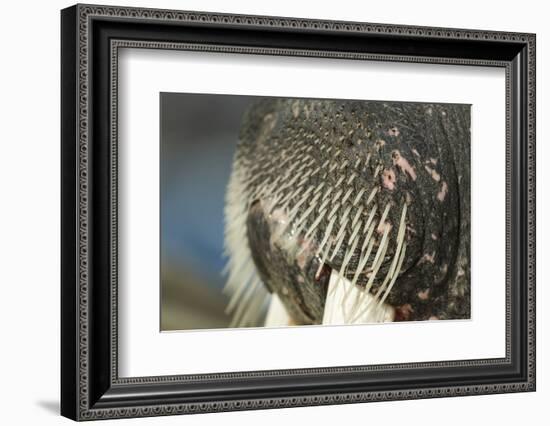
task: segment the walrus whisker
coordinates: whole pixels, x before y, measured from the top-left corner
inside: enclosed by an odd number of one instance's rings
[[[307,169],[305,173],[301,176],[303,176],[301,180],[297,183],[296,187],[301,187],[305,185],[310,178],[311,172],[312,174],[312,169]]]
[[[342,226],[345,224],[343,223],[347,223],[347,218],[350,212],[351,212],[352,206],[350,205],[348,205],[344,211],[339,221],[339,224]]]
[[[359,262],[354,275],[352,282],[354,286],[361,272],[362,272],[368,261],[375,241],[372,237],[373,232],[375,227],[375,223],[373,222],[370,227],[368,232],[364,239],[363,246],[361,250],[362,254],[364,250],[364,247],[368,244],[367,250],[362,256]]]
[[[366,188],[361,188],[355,198],[353,202],[352,203],[353,205],[357,205],[366,190]]]
[[[341,202],[341,204],[344,204],[353,192],[354,188],[350,188],[346,193],[342,199]]]
[[[378,204],[377,206],[376,204],[372,207],[366,222],[362,233],[365,234],[369,228],[375,216],[378,209]],[[364,244],[361,249],[361,252],[363,252],[365,248],[366,244]]]
[[[360,217],[365,207],[364,205],[360,205],[351,222],[351,227],[353,228]]]
[[[243,226],[246,222],[246,218],[241,216],[244,216],[246,213],[243,208],[241,215],[230,224],[228,224],[224,232],[224,236],[230,236],[230,235],[241,231]]]
[[[253,293],[256,291],[257,287],[262,285],[261,281],[257,280],[259,281],[255,281],[247,287],[246,291],[242,297],[238,302],[230,324],[230,327],[234,327],[238,326],[241,317],[245,309],[248,304],[248,302],[252,297]],[[232,308],[230,311],[229,307],[226,311],[228,313],[232,313]]]
[[[387,248],[387,238],[391,227],[385,227],[383,235],[372,265],[373,272],[368,281],[366,287],[367,292],[369,291],[374,281],[377,272],[381,264]],[[380,219],[378,227],[382,224],[384,224],[387,216],[392,205],[388,203]]]
[[[330,259],[332,261],[340,248],[344,240],[345,235],[345,231],[348,223],[348,216],[353,206],[348,205],[344,213],[340,219],[339,224],[340,222],[340,228],[336,236],[336,244],[331,256]]]
[[[322,210],[326,208],[331,200],[327,197],[325,199],[326,193],[325,195],[322,199],[322,201],[319,207],[319,210]],[[330,187],[328,191],[330,194]]]
[[[263,198],[264,194],[271,194],[272,191],[271,188],[275,188],[279,182],[281,178],[280,174],[272,183],[264,183],[269,179],[265,179],[261,184],[257,186],[255,190],[248,195],[246,202],[247,205],[254,200],[258,199]]]
[[[293,200],[305,190],[301,197],[307,197],[311,191],[313,191],[314,187],[310,186],[306,186],[304,181],[304,183],[300,183],[297,185],[297,189],[293,192],[289,192],[280,202],[280,206],[283,210],[287,209],[289,205],[292,201]]]
[[[337,212],[341,207],[341,205],[339,204],[335,204],[332,209],[329,213],[327,217],[330,221],[334,215],[334,219],[336,220],[338,216],[336,215],[335,217],[335,215]]]
[[[374,187],[370,194],[369,195],[366,202],[367,205],[373,200],[378,190],[378,187]]]
[[[250,268],[249,264],[248,259],[246,261],[237,267],[233,268],[232,266],[229,268],[230,272],[229,276],[226,282],[222,291],[226,294],[231,294],[237,290],[239,283],[249,281],[250,277],[253,277],[255,270]],[[239,277],[239,279],[236,278]]]
[[[324,251],[320,259],[319,265],[314,276],[316,280],[318,280],[320,276],[322,270],[325,265],[329,250],[331,245],[326,243]]]
[[[310,178],[314,176],[321,171],[321,167],[319,166],[312,170],[311,175],[310,173]]]
[[[303,221],[302,221],[300,225],[296,227],[296,236],[300,236],[306,227],[308,227],[308,237],[315,229],[315,228],[320,222],[326,213],[327,211],[327,207],[323,207],[322,210],[317,213],[317,217],[311,224],[307,218]],[[303,241],[307,238],[305,234],[302,237]],[[315,210],[316,206],[312,206],[315,208],[311,211]]]
[[[297,174],[287,182],[280,187],[271,194],[272,195],[274,196],[283,193],[287,188],[292,187],[292,186],[296,181],[298,179],[301,177],[299,174]]]
[[[352,246],[346,255],[343,265],[347,267],[355,251],[357,245],[360,239],[356,233],[356,236],[352,245]],[[341,272],[342,276],[345,277],[346,275],[346,269],[342,267]],[[344,296],[344,302],[345,300],[346,302],[350,292],[346,292]]]
[[[348,241],[348,247],[344,256],[341,268],[340,267],[340,272],[344,277],[345,268],[351,259],[355,251],[357,244],[359,240],[358,235],[358,231],[360,228],[361,223],[358,223],[351,235]],[[349,247],[349,244],[351,244],[351,247]]]
[[[315,255],[318,256],[321,252],[328,241],[330,236],[331,236],[332,230],[333,227],[336,220],[337,216],[332,216],[332,218],[330,218],[330,213],[329,215],[329,222],[324,235],[318,247]]]
[[[345,252],[342,264],[339,272],[342,277],[345,277],[346,268],[354,253],[356,248],[359,241],[359,231],[361,227],[362,223],[360,221],[353,229],[349,239],[348,239],[346,252]]]
[[[233,288],[241,281],[245,278],[253,275],[254,269],[254,265],[252,261],[251,257],[245,257],[247,253],[237,253],[235,254],[241,258],[235,257],[236,262],[228,262],[228,265],[232,265],[229,269],[229,275],[226,283],[224,289],[228,289]],[[237,281],[236,277],[239,277],[240,275],[241,279]]]
[[[334,248],[329,259],[332,261],[338,252],[344,240],[345,236],[345,232],[347,225],[347,220],[343,223],[341,223],[341,226],[337,234],[336,239],[336,243]]]
[[[296,203],[290,212],[288,216],[288,220],[286,225],[283,227],[281,227],[280,232],[274,235],[274,239],[278,239],[286,230],[293,222],[299,211],[300,206],[307,201],[308,201],[308,197],[304,197]]]
[[[352,172],[351,175],[346,183],[347,185],[351,185],[351,184],[356,177],[357,176],[356,173]]]
[[[328,293],[325,304],[325,308],[323,314],[322,324],[348,324],[352,323],[349,314],[349,302],[344,301],[344,298],[347,293],[352,293],[356,295],[360,290],[356,287],[352,286],[348,279],[343,277],[337,272],[333,270],[330,275]],[[370,322],[377,321],[377,315],[368,315],[359,319],[362,322]],[[389,307],[382,307],[381,310],[388,315],[388,319],[391,317],[392,311],[387,308]]]
[[[325,216],[327,209],[323,208],[319,213],[318,217],[315,220],[311,225],[307,232],[305,233],[303,238],[306,239],[315,231],[316,231],[317,226]]]
[[[280,200],[280,199],[285,195],[281,193],[277,195],[266,199],[267,203],[266,207],[266,211],[270,214],[274,211],[278,204]]]
[[[389,227],[386,227],[376,254],[371,267],[372,271],[367,283],[365,287],[364,294],[360,296],[361,300],[357,300],[355,305],[351,312],[350,316],[352,316],[361,304],[366,296],[366,294],[369,294],[371,288],[374,282],[376,276],[383,262],[388,246],[388,241],[387,239],[390,229]]]
[[[345,175],[342,175],[337,181],[334,185],[334,187],[339,187],[339,186],[343,181],[345,179]]]
[[[373,179],[376,179],[381,169],[381,167],[382,166],[378,165],[375,170],[374,174],[373,175]]]
[[[226,313],[232,313],[234,309],[240,301],[241,296],[247,292],[249,288],[251,281],[253,284],[255,278],[254,274],[250,274],[246,280],[238,281],[235,289],[225,310]]]
[[[307,157],[306,157],[301,165],[294,173],[297,175],[303,175],[303,170],[304,172],[305,168],[311,166],[316,161],[312,158],[311,157],[311,161],[308,162],[306,161]]]
[[[231,176],[227,186],[226,199],[226,206],[224,210],[225,222],[226,226],[224,234],[225,241],[224,246],[224,252],[229,253],[228,261],[224,270],[228,277],[223,292],[227,294],[232,293],[232,298],[233,302],[227,306],[227,310],[232,310],[248,283],[258,279],[256,269],[252,259],[250,250],[246,236],[246,202],[248,192],[242,182],[243,177],[243,173],[236,173]],[[262,289],[266,294],[267,290]]]
[[[297,215],[299,211],[299,207],[309,199],[306,197],[302,197],[298,202],[292,209],[288,216],[288,221],[285,225],[281,226],[279,230],[273,236],[273,240],[278,240],[286,232],[287,228],[293,224],[294,219]],[[311,205],[304,213],[296,223],[295,226],[298,226],[301,222],[307,218],[307,217],[316,206],[316,201],[321,196],[319,191],[313,198],[311,201]]]
[[[350,243],[355,240],[358,235],[362,225],[362,221],[359,221],[352,230],[352,232],[348,241],[348,248]],[[353,255],[354,250],[346,250],[349,254],[349,256]]]
[[[295,151],[284,159],[278,166],[280,169],[284,167],[286,164],[288,162],[294,159],[299,153],[299,151]],[[259,166],[259,162],[258,162],[253,165],[254,168],[254,166],[258,167]]]
[[[321,191],[323,188],[326,182],[324,181],[323,181],[319,183],[315,189],[313,193],[314,195]]]
[[[251,323],[254,324],[254,321],[259,315],[263,309],[265,304],[271,296],[265,292],[262,286],[260,281],[260,285],[257,286],[248,302],[247,302],[237,326],[243,327]]]
[[[406,242],[404,242],[398,264],[391,281],[384,295],[378,304],[382,305],[385,301],[397,279],[401,270],[402,264],[404,260],[407,245]]]
[[[367,155],[366,159],[365,160],[365,167],[368,167],[371,157],[371,153],[369,152]]]
[[[389,269],[384,280],[382,284],[375,295],[375,300],[377,300],[382,292],[384,291],[387,283],[393,277],[398,261],[400,254],[401,249],[404,238],[406,226],[405,220],[407,211],[407,207],[406,203],[404,203],[401,216],[400,223],[398,231],[397,240],[397,244],[393,259]]]
[[[280,205],[281,209],[285,210],[288,206],[289,203],[295,198],[305,189],[305,185],[299,185],[295,191],[294,192],[290,192],[284,197],[280,200]],[[273,213],[273,210],[268,213]]]
[[[291,212],[297,210],[302,204],[306,202],[310,194],[310,192],[312,192],[314,188],[313,186],[309,186],[305,191],[300,197],[300,198],[296,203],[291,211]],[[282,209],[286,209],[292,200],[297,197],[300,193],[302,191],[303,187],[298,191],[295,191],[293,195],[281,206]]]

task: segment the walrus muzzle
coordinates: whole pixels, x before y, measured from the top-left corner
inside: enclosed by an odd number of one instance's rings
[[[346,322],[353,323],[366,312],[390,306],[392,315],[379,318],[386,320],[464,319],[470,316],[470,107],[466,105],[294,99],[263,99],[253,104],[244,116],[226,199],[226,249],[229,259],[229,275],[226,289],[232,296],[228,308],[233,314],[233,325],[253,325],[273,294],[277,295],[294,324],[322,324],[331,274],[336,274],[355,290],[354,300],[345,316]]]

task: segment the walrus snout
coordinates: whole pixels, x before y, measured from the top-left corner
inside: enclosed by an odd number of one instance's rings
[[[272,99],[259,101],[245,115],[233,171],[230,199],[243,204],[238,221],[246,221],[246,243],[261,280],[269,292],[276,293],[296,324],[316,324],[322,321],[330,271],[336,272],[374,300],[374,304],[387,303],[394,307],[396,320],[463,318],[469,315],[469,120],[466,106],[318,100]]]

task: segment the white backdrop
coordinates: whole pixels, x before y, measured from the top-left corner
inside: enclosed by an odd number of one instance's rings
[[[2,55],[0,90],[1,122],[0,185],[2,202],[0,212],[0,282],[3,292],[0,298],[0,316],[3,337],[0,355],[0,395],[2,403],[2,424],[68,424],[68,420],[58,417],[59,367],[59,9],[72,3],[65,1],[53,0],[48,2],[29,1],[2,5],[3,23],[1,27]],[[323,425],[352,421],[384,423],[406,422],[410,425],[423,425],[436,421],[451,425],[460,425],[487,420],[500,425],[516,425],[546,415],[545,405],[550,398],[550,370],[547,366],[550,318],[543,308],[550,294],[545,285],[550,277],[544,266],[550,255],[548,223],[543,220],[550,215],[550,203],[543,190],[550,183],[550,171],[544,162],[550,155],[550,147],[544,143],[550,133],[544,128],[544,118],[550,114],[548,84],[544,77],[550,75],[549,52],[550,33],[545,18],[544,2],[534,0],[481,2],[466,0],[442,5],[440,1],[409,1],[362,2],[343,0],[336,2],[281,0],[275,2],[206,0],[113,1],[103,0],[107,4],[124,4],[138,6],[377,22],[537,32],[538,100],[538,261],[538,389],[537,393],[293,409],[118,421],[133,424],[188,424],[192,425],[229,424],[272,424],[306,422],[313,416]]]
[[[119,55],[119,154],[122,159],[119,169],[120,202],[119,259],[119,373],[122,377],[208,373],[227,371],[260,370],[464,359],[505,357],[505,182],[486,176],[505,176],[505,72],[498,68],[419,64],[379,63],[309,58],[229,55],[216,53],[125,49]],[[299,327],[276,329],[205,330],[177,333],[159,333],[159,169],[158,117],[159,93],[168,91],[273,96],[288,96],[460,103],[471,104],[471,178],[472,186],[471,209],[471,286],[472,308],[471,319],[463,321],[431,321],[347,326]],[[477,260],[484,256],[483,267]],[[220,347],[225,355],[218,356]]]

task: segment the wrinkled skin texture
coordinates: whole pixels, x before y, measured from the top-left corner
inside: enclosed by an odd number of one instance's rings
[[[470,107],[465,105],[282,99],[270,99],[257,102],[245,113],[234,168],[239,168],[248,196],[247,239],[257,271],[268,291],[277,293],[296,324],[319,324],[322,320],[330,272],[348,264],[342,273],[350,281],[357,275],[356,285],[364,289],[373,271],[371,260],[358,272],[358,267],[367,247],[366,230],[371,212],[373,255],[382,243],[384,231],[388,228],[387,246],[369,292],[375,294],[397,259],[400,222],[406,204],[404,241],[407,247],[395,282],[385,301],[395,309],[395,321],[470,318]],[[323,252],[318,248],[328,246],[329,255],[323,261]],[[389,210],[383,223],[381,219],[386,206]],[[355,226],[359,236],[353,239]]]

